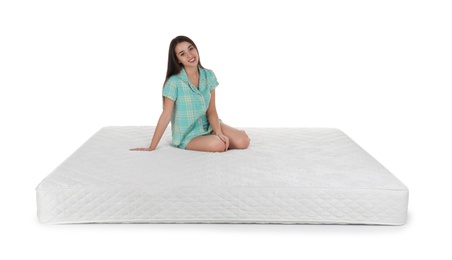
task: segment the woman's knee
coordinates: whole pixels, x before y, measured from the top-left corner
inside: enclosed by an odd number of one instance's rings
[[[250,139],[246,133],[244,132],[246,131],[241,131],[242,133],[235,141],[235,145],[237,149],[244,149],[248,148],[250,143]]]

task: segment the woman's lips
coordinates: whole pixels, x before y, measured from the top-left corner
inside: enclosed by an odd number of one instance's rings
[[[187,61],[191,63],[193,62],[197,59],[194,57],[191,59]]]

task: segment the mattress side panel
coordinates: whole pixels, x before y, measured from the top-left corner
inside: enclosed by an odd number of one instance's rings
[[[43,190],[37,191],[38,214],[39,220],[43,223],[193,223],[262,223],[301,224],[305,223],[318,224],[365,224],[388,225],[405,225],[407,215],[408,195],[407,190],[387,190],[333,189],[285,189],[265,188],[245,189],[241,188],[229,189],[214,189],[184,188],[182,189],[154,189],[150,190],[130,189],[89,189]]]

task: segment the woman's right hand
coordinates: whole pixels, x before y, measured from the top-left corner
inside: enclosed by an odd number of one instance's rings
[[[149,147],[145,148],[134,148],[129,150],[132,151],[152,151],[156,149],[152,149]]]

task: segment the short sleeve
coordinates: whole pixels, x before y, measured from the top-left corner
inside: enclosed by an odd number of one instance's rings
[[[207,72],[207,79],[209,83],[208,85],[209,87],[209,92],[213,91],[219,84],[215,75],[213,71],[209,70]]]
[[[163,97],[167,97],[172,100],[175,101],[177,100],[177,82],[178,81],[174,80],[174,77],[170,77],[165,84],[163,88]]]

